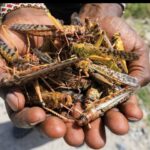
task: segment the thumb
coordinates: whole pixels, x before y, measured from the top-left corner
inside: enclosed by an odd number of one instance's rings
[[[147,84],[150,80],[150,70],[149,57],[149,53],[147,45],[144,42],[136,32],[121,18],[112,16],[107,16],[109,17],[105,17],[100,23],[100,24],[104,31],[105,30],[109,37],[111,38],[115,32],[120,32],[124,45],[125,49],[125,51],[133,51],[139,55],[139,59],[131,62],[128,62],[129,75],[136,77],[138,80],[140,85],[143,86]]]

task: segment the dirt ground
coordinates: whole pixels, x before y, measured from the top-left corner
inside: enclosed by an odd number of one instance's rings
[[[0,150],[76,150],[74,149],[83,150],[92,150],[85,144],[80,147],[76,148],[70,146],[66,144],[62,138],[56,140],[50,139],[41,133],[38,129],[34,129],[33,131],[23,138],[22,139],[18,139],[14,138],[12,130],[13,129],[13,125],[10,120],[8,116],[5,107],[4,102],[1,98],[0,101]],[[118,150],[150,150],[150,146],[149,144],[150,138],[150,134],[148,134],[148,129],[144,121],[142,119],[142,121],[135,123],[130,123],[130,130],[128,134],[123,136],[117,136],[113,134],[107,129],[106,128],[107,138],[107,142],[106,146],[101,150],[111,150],[109,149]]]

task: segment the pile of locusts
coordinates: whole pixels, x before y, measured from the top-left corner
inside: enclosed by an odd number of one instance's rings
[[[7,75],[0,80],[0,87],[7,88],[16,86],[20,88],[24,94],[26,99],[26,106],[30,107],[35,106],[42,107],[46,112],[57,116],[68,121],[76,121],[81,126],[88,125],[93,120],[103,115],[109,109],[127,100],[131,94],[133,94],[139,85],[137,79],[128,75],[128,69],[126,63],[128,61],[133,61],[139,58],[138,54],[131,52],[125,52],[122,40],[119,33],[115,33],[111,40],[108,37],[104,30],[102,30],[98,24],[87,19],[86,19],[84,25],[80,24],[76,25],[64,25],[59,29],[52,25],[17,24],[11,25],[10,30],[26,35],[27,39],[27,50],[25,54],[20,55],[17,49],[11,49],[4,41],[0,40],[0,52],[1,56],[7,63],[6,71]],[[39,48],[31,47],[31,40],[33,40],[33,36],[43,37],[44,41],[43,45]],[[83,110],[82,112],[74,107],[77,102],[81,102]],[[80,115],[75,118],[71,113],[77,111]]]

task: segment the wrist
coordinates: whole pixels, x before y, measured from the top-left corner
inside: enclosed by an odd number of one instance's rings
[[[2,21],[2,24],[8,25],[9,26],[16,23],[22,23],[20,24],[27,23],[32,23],[30,22],[34,23],[41,18],[42,18],[42,21],[45,22],[49,22],[49,20],[47,16],[46,11],[42,9],[30,8],[20,8],[7,14]]]
[[[0,17],[3,18],[8,14],[11,12],[21,8],[31,8],[42,9],[46,11],[48,11],[47,7],[43,4],[45,3],[0,3]]]
[[[121,17],[123,13],[123,10],[120,4],[118,3],[93,3],[89,4],[85,4],[82,8],[79,14],[79,15],[81,19],[82,20],[83,20],[87,17],[91,19],[97,19],[101,20],[105,17],[110,16],[114,16]]]

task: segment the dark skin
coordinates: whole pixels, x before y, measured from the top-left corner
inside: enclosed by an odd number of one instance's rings
[[[58,138],[63,137],[68,144],[72,146],[78,146],[86,142],[89,147],[96,149],[102,148],[106,144],[105,125],[114,133],[118,135],[123,135],[128,133],[129,127],[128,120],[135,121],[139,120],[144,116],[138,104],[137,100],[135,96],[131,96],[129,100],[125,103],[116,108],[114,108],[108,111],[103,118],[99,118],[91,123],[92,128],[90,129],[80,127],[73,123],[65,123],[60,119],[56,117],[52,116],[46,116],[45,112],[41,108],[37,107],[27,108],[24,107],[25,99],[23,95],[19,89],[10,89],[12,90],[5,94],[6,106],[8,113],[10,118],[16,126],[23,128],[28,128],[32,127],[37,126],[49,137],[54,138]],[[138,78],[141,86],[146,85],[150,80],[150,72],[148,54],[148,49],[144,42],[137,34],[134,30],[130,28],[120,16],[122,15],[121,7],[117,4],[105,4],[88,4],[84,5],[80,13],[80,17],[83,21],[85,17],[94,18],[98,18],[101,26],[108,34],[110,37],[116,32],[120,32],[127,51],[134,51],[140,54],[140,59],[129,64],[128,66],[130,75],[134,76]],[[52,23],[47,16],[43,10],[39,10],[32,8],[22,8],[8,14],[2,24],[9,26],[15,23],[22,23],[45,24],[52,24]],[[13,40],[19,51],[21,55],[26,49],[26,41],[24,36],[9,31],[9,37]],[[0,36],[9,46],[13,48],[13,45],[9,42],[3,32],[0,28]],[[39,47],[42,43],[42,38],[37,38],[34,44]],[[80,105],[78,102],[76,108],[80,109]],[[0,70],[2,77],[3,75],[3,70]],[[3,64],[5,67],[5,63],[1,63],[1,67]]]

